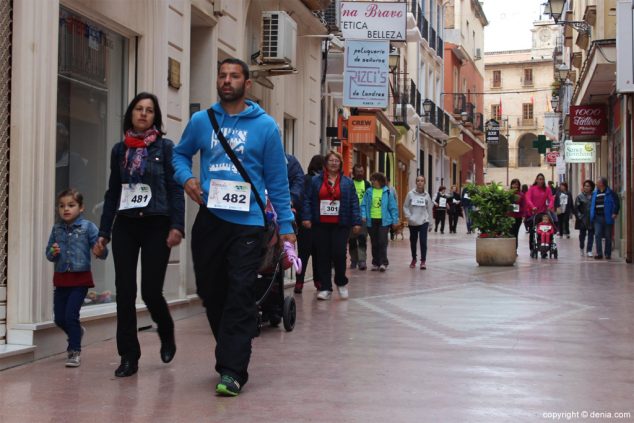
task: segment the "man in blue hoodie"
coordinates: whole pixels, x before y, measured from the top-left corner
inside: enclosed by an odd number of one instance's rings
[[[600,177],[596,183],[596,189],[594,190],[591,202],[590,215],[591,223],[594,227],[595,235],[596,255],[593,257],[597,260],[603,259],[603,251],[602,238],[605,238],[605,259],[611,259],[612,245],[612,234],[615,221],[620,210],[620,204],[618,196],[608,187],[608,180],[604,177]]]
[[[257,333],[257,313],[254,287],[263,249],[265,219],[252,191],[257,191],[262,201],[266,202],[265,191],[276,211],[282,241],[295,242],[285,155],[276,122],[256,103],[246,99],[246,91],[251,85],[247,64],[237,59],[226,59],[220,63],[217,80],[217,90],[220,101],[211,107],[222,132],[252,181],[253,185],[246,184],[220,143],[206,111],[196,112],[188,124],[178,146],[174,148],[173,161],[176,181],[183,185],[188,196],[200,206],[192,231],[192,254],[198,295],[202,300],[216,343],[216,370],[221,375],[215,391],[221,395],[236,396],[247,381],[252,339]],[[192,158],[200,151],[200,180],[192,174]]]

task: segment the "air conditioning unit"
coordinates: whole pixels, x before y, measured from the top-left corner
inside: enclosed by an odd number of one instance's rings
[[[475,60],[480,60],[482,57],[481,53],[481,49],[480,48],[476,48],[475,53]]]
[[[262,11],[261,55],[262,63],[281,63],[290,65],[296,63],[297,24],[285,11]]]

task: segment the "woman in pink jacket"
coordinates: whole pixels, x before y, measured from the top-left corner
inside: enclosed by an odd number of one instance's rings
[[[541,214],[554,211],[554,198],[552,192],[545,182],[545,178],[543,174],[539,173],[536,178],[534,184],[529,189],[524,198],[524,200],[526,207],[526,215],[529,220],[530,229],[529,243],[530,249],[532,252],[535,230],[535,223],[532,217]]]

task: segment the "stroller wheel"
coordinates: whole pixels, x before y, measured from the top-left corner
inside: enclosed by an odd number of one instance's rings
[[[288,296],[284,299],[283,310],[283,323],[285,330],[289,332],[293,330],[295,325],[296,319],[296,303],[293,297]]]

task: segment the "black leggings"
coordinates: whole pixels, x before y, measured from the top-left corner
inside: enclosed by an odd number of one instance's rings
[[[115,271],[116,301],[117,307],[117,348],[120,356],[134,361],[140,358],[141,352],[137,334],[136,298],[137,294],[137,264],[140,250],[141,256],[141,296],[147,307],[153,321],[156,322],[159,335],[163,341],[174,341],[174,324],[163,294],[164,281],[171,249],[166,244],[170,226],[169,216],[152,216],[140,218],[134,218],[118,215],[113,226],[112,237],[112,248]]]
[[[436,212],[435,222],[435,226],[434,231],[437,232],[439,224],[440,224],[440,229],[442,234],[443,232],[444,234],[446,209],[437,209]]]

